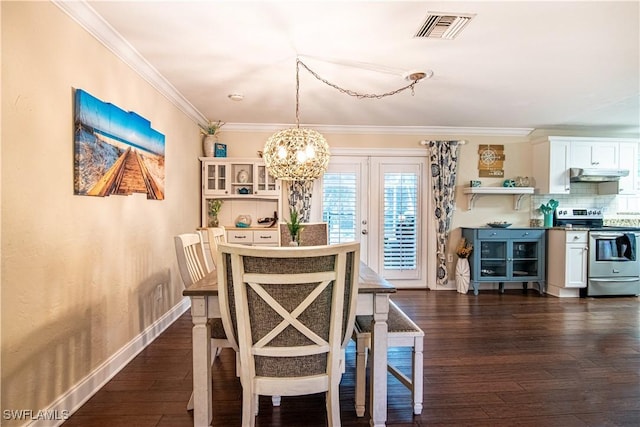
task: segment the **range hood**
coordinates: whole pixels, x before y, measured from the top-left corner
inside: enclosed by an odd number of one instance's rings
[[[604,182],[619,181],[621,177],[625,177],[629,175],[629,170],[619,169],[610,169],[588,168],[570,168],[570,182]]]

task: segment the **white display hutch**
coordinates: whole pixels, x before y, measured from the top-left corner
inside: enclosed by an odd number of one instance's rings
[[[278,226],[270,227],[266,224],[258,224],[258,218],[273,217],[275,212],[281,218],[282,207],[281,182],[270,175],[262,159],[258,158],[230,158],[200,157],[201,167],[201,227],[208,227],[210,218],[208,212],[209,200],[220,199],[224,203],[218,215],[219,224],[227,229],[228,241],[230,232],[236,231],[240,234],[253,237],[250,239],[246,238],[248,244],[254,243],[253,236],[267,236],[274,232],[273,239],[260,238],[263,241],[270,240],[269,243],[278,242]],[[249,215],[252,220],[250,228],[237,229],[235,220],[240,215]]]

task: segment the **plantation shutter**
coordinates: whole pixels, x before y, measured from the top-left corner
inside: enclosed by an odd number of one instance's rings
[[[334,173],[328,172],[324,174],[323,183],[323,221],[328,223],[328,240],[329,244],[349,242],[356,240],[357,210],[356,201],[358,200],[357,193],[358,178],[356,173],[352,172],[346,172]]]
[[[419,206],[418,193],[418,186],[419,176],[415,173],[407,173],[389,172],[384,174],[383,183],[383,264],[384,270],[404,271],[417,269],[417,215]]]

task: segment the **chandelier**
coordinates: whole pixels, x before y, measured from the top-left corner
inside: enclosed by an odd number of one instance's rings
[[[328,143],[320,133],[311,129],[299,127],[299,70],[300,60],[296,59],[296,127],[278,131],[267,140],[263,150],[263,156],[267,170],[277,179],[293,181],[303,181],[316,179],[322,175],[328,166],[330,155]]]
[[[299,126],[299,69],[301,65],[317,79],[345,94],[359,98],[380,98],[398,93],[406,89],[411,89],[413,94],[414,85],[421,80],[432,76],[423,72],[415,72],[405,76],[411,83],[399,89],[379,95],[373,94],[362,94],[349,90],[344,89],[322,78],[296,57],[296,127],[278,131],[267,139],[263,151],[263,158],[267,169],[274,178],[287,181],[307,181],[319,178],[327,169],[330,156],[329,146],[325,138],[317,131]]]

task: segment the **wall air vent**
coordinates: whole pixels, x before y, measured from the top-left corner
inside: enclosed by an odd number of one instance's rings
[[[422,38],[453,39],[465,28],[468,23],[476,14],[460,14],[446,13],[428,12],[427,16],[414,37]]]

